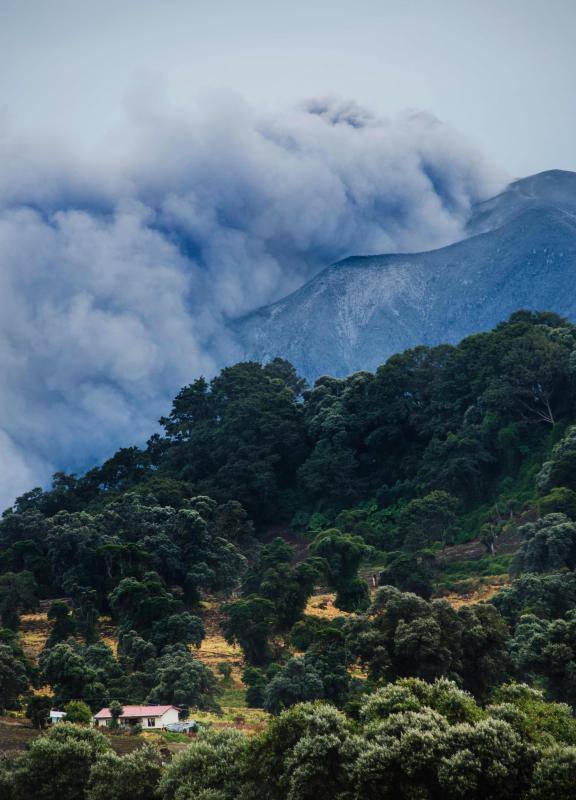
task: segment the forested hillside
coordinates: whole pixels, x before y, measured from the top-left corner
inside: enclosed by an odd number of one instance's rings
[[[245,701],[274,717],[266,731],[249,741],[238,732],[206,732],[165,770],[151,750],[121,759],[107,752],[107,742],[65,726],[38,740],[24,756],[0,769],[0,783],[18,799],[31,796],[27,780],[69,747],[84,776],[69,798],[120,798],[128,774],[142,777],[141,797],[216,798],[431,798],[568,798],[576,777],[576,382],[576,327],[553,314],[520,311],[491,332],[472,336],[456,346],[420,347],[395,356],[373,373],[358,373],[342,380],[324,377],[308,388],[287,361],[236,364],[208,382],[201,377],[181,390],[145,448],[127,447],[81,477],[56,473],[51,490],[32,489],[4,512],[0,524],[0,712],[24,712],[41,727],[49,708],[83,700],[93,711],[111,703],[173,703],[184,710],[218,710],[227,668],[219,676],[197,657],[206,632],[208,606],[216,604],[225,640],[241,647]],[[19,632],[22,616],[36,610],[40,601],[47,610],[49,634],[36,661],[25,656]],[[483,576],[498,576],[503,587],[488,603],[448,602],[444,597]],[[337,615],[315,616],[306,609],[313,594],[321,590],[334,596]],[[101,637],[104,616],[115,629],[114,648]]]

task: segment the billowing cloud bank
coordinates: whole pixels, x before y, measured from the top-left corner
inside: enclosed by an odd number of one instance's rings
[[[109,138],[96,157],[75,157],[55,143],[31,143],[5,130],[0,137],[0,508],[34,484],[45,482],[54,469],[80,470],[119,446],[145,440],[176,390],[201,373],[208,374],[237,355],[225,332],[226,319],[276,299],[302,284],[323,266],[347,255],[432,248],[458,239],[472,203],[501,189],[503,178],[466,140],[428,115],[412,113],[394,121],[379,120],[351,103],[315,101],[284,115],[258,113],[235,97],[220,97],[187,114],[158,105],[132,104],[130,125]]]

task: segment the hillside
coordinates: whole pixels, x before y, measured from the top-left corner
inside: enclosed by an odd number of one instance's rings
[[[386,730],[386,759],[397,736],[436,742],[425,782],[445,793],[445,753],[459,762],[462,736],[473,758],[521,759],[507,769],[516,796],[523,797],[551,758],[569,759],[576,739],[574,718],[576,654],[576,326],[555,314],[522,310],[490,332],[469,337],[455,346],[419,347],[394,356],[375,370],[341,379],[323,378],[310,390],[288,362],[242,363],[226,368],[209,383],[201,377],[182,389],[145,448],[127,447],[83,476],[56,473],[50,490],[32,489],[1,515],[0,526],[0,744],[9,757],[0,763],[0,787],[23,786],[45,757],[73,782],[69,756],[95,749],[105,798],[109,774],[146,775],[149,787],[190,763],[197,781],[201,764],[251,765],[231,782],[271,782],[266,760],[293,746],[297,760],[313,737],[313,753],[336,734],[345,752],[372,751],[375,731]],[[202,725],[200,735],[110,730],[105,737],[82,726],[60,725],[38,736],[51,706],[84,721],[104,705],[116,710],[130,704],[173,704]],[[389,780],[388,771],[376,781],[375,790]]]
[[[520,307],[533,310],[548,309],[576,321],[576,174],[558,171],[541,174],[515,182],[504,193],[475,207],[468,227],[470,238],[431,252],[346,258],[325,270],[290,296],[232,322],[231,329],[246,356],[262,362],[280,356],[289,360],[311,381],[320,375],[343,376],[355,371],[372,370],[393,354],[420,344],[454,343],[469,334],[490,329]]]

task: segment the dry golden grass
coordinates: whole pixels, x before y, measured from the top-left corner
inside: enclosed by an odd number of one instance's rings
[[[98,627],[98,631],[99,635],[103,641],[113,652],[115,657],[117,656],[118,644],[118,636],[117,627],[112,622],[111,618],[107,616],[103,616],[99,618]]]
[[[219,676],[218,665],[222,663],[228,663],[232,668],[232,675],[231,688],[244,689],[241,677],[243,666],[243,655],[239,646],[229,644],[223,636],[222,625],[223,616],[221,610],[221,605],[214,598],[202,602],[203,617],[206,631],[206,635],[199,649],[191,648],[195,656],[213,671],[215,675]]]
[[[34,613],[21,615],[20,631],[19,632],[20,642],[25,653],[31,660],[36,661],[49,636],[51,628],[51,624],[48,620],[46,613]]]
[[[313,595],[308,602],[305,611],[306,615],[324,619],[329,621],[340,616],[350,616],[350,613],[342,611],[336,608],[334,604],[335,594],[332,593]]]
[[[461,592],[452,592],[441,597],[446,600],[456,609],[467,605],[471,605],[483,602],[488,602],[504,587],[510,584],[510,580],[508,574],[502,575],[488,576],[479,580],[478,584],[472,590]]]
[[[211,712],[191,711],[191,716],[201,724],[208,725],[212,728],[218,729],[227,728],[233,728],[240,730],[249,735],[252,735],[265,729],[269,719],[269,715],[261,709],[223,707],[222,714],[218,714]]]

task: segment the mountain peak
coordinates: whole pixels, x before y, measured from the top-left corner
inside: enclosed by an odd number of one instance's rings
[[[503,193],[475,207],[467,239],[434,251],[349,257],[325,269],[300,289],[272,305],[260,309],[232,323],[234,334],[247,357],[265,361],[279,355],[289,359],[310,381],[322,374],[341,376],[360,370],[372,369],[396,352],[421,344],[453,343],[472,333],[491,328],[519,308],[554,311],[576,322],[576,173],[553,169],[512,183]]]

